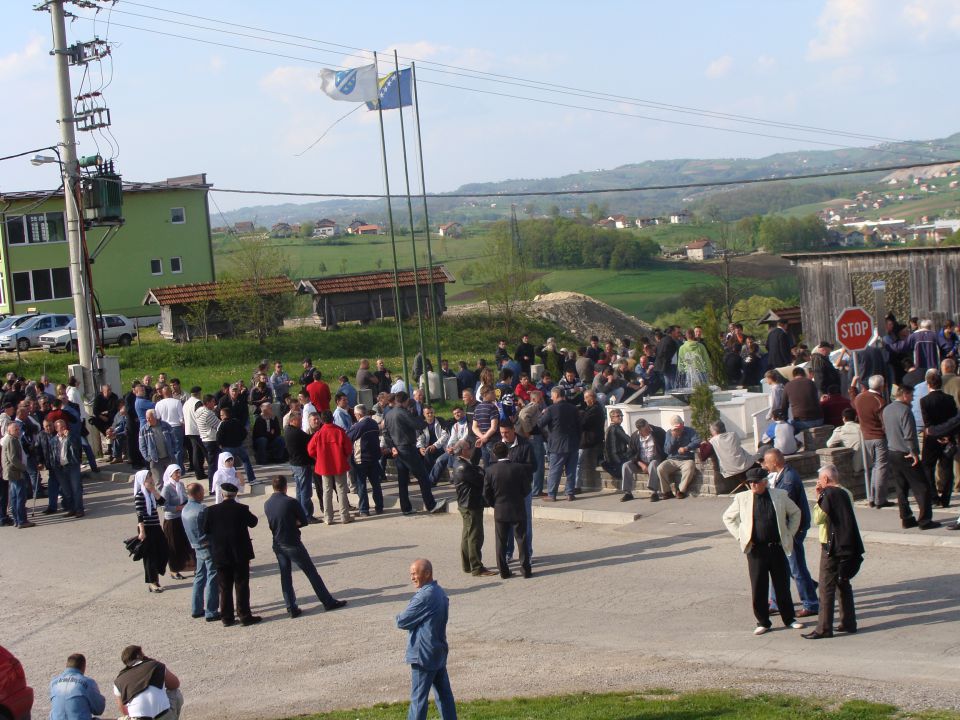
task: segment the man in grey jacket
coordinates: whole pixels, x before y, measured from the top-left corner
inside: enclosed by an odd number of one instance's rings
[[[34,527],[34,523],[28,521],[26,511],[26,501],[30,491],[28,470],[23,460],[23,451],[20,439],[21,426],[15,422],[10,422],[6,428],[6,432],[0,442],[0,452],[2,452],[2,475],[9,482],[11,511],[14,523],[18,529]]]
[[[893,395],[894,400],[883,409],[882,418],[886,439],[890,477],[894,480],[902,528],[919,527],[922,531],[939,527],[941,523],[932,520],[932,490],[920,462],[916,423],[912,410],[913,388],[908,386],[898,386]],[[919,517],[915,518],[910,506],[907,493],[908,489],[913,492],[918,505]]]

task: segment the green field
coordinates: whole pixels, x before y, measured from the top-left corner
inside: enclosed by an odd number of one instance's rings
[[[825,698],[814,700],[776,694],[749,696],[727,691],[703,691],[677,695],[668,690],[651,690],[640,693],[581,694],[535,698],[520,698],[493,701],[479,700],[457,703],[457,716],[463,720],[907,720],[957,720],[957,713],[946,711],[902,712],[891,706],[857,700],[833,702]],[[299,720],[399,720],[407,716],[407,704],[381,704],[370,708],[302,716]],[[437,718],[436,708],[432,706],[428,718]]]

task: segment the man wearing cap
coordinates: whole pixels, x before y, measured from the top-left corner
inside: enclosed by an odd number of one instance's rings
[[[748,471],[749,492],[738,493],[722,518],[728,530],[738,541],[742,551],[747,557],[754,613],[758,624],[753,634],[762,635],[770,630],[768,595],[771,578],[784,626],[799,630],[804,626],[796,621],[790,588],[787,556],[793,552],[793,538],[801,522],[800,510],[784,491],[769,487],[766,472],[756,468]]]
[[[890,474],[895,486],[902,528],[918,527],[922,530],[934,529],[942,525],[932,519],[932,488],[929,484],[920,463],[916,424],[912,411],[913,387],[900,385],[894,392],[893,401],[883,409],[882,418],[886,439]],[[918,506],[919,518],[915,517],[909,503],[908,489],[913,492]]]
[[[252,614],[250,607],[249,577],[251,560],[255,557],[249,530],[257,525],[258,519],[246,506],[235,501],[238,487],[231,482],[220,485],[224,498],[223,502],[208,507],[202,525],[203,532],[208,538],[220,588],[220,615],[223,626],[233,626],[239,617],[241,625],[247,626],[261,622],[262,618]],[[234,590],[236,595],[236,607],[234,603]]]
[[[670,419],[670,430],[666,435],[663,448],[666,459],[659,463],[657,470],[662,498],[667,499],[673,498],[672,485],[675,475],[680,474],[676,496],[679,500],[687,497],[687,491],[695,477],[695,456],[700,444],[700,439],[694,429],[685,426],[682,416],[676,415]]]

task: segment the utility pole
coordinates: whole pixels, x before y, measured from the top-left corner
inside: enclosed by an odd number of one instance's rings
[[[94,329],[90,286],[88,282],[87,266],[88,262],[82,239],[81,176],[77,152],[76,131],[78,122],[82,122],[84,131],[109,124],[108,111],[97,110],[92,113],[83,113],[84,117],[74,115],[69,69],[71,63],[82,64],[99,57],[101,42],[96,41],[71,47],[67,45],[64,4],[66,0],[49,0],[37,6],[36,10],[46,10],[50,12],[54,46],[52,53],[55,61],[57,82],[62,156],[62,173],[64,189],[67,238],[69,253],[69,271],[77,330],[77,341],[83,388],[89,400],[94,394],[94,371],[96,367],[94,353]],[[107,112],[105,124],[102,113]]]

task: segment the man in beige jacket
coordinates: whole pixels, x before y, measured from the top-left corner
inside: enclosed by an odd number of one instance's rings
[[[775,596],[785,626],[799,630],[804,626],[796,621],[790,587],[790,573],[787,558],[792,552],[794,536],[801,522],[801,512],[785,491],[767,487],[767,474],[762,469],[751,469],[747,474],[750,491],[738,493],[723,516],[724,525],[739,542],[742,551],[747,557],[753,604],[757,625],[754,635],[763,635],[771,629],[769,614],[769,582],[772,577]]]

